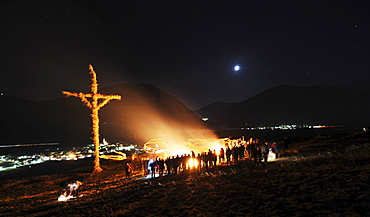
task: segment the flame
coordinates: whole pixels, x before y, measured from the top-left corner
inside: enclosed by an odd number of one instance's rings
[[[197,159],[195,158],[190,158],[188,162],[189,167],[190,169],[194,168],[198,168],[199,164],[198,166],[199,163]]]
[[[216,155],[219,156],[221,148],[222,148],[221,144],[219,142],[215,142],[213,145],[213,148],[211,149],[212,151],[215,150],[216,151]]]
[[[111,100],[121,100],[121,96],[117,95],[106,95],[98,93],[98,88],[97,77],[92,65],[89,65],[89,74],[91,75],[91,79],[92,83],[90,87],[91,87],[91,93],[74,93],[66,91],[62,91],[67,97],[72,96],[80,98],[83,103],[91,110],[92,126],[93,141],[95,146],[95,150],[94,153],[95,157],[94,162],[95,166],[94,167],[94,172],[100,172],[103,170],[100,166],[99,149],[100,149],[99,136],[99,118],[98,111]],[[103,99],[103,101],[99,102],[99,99]],[[89,97],[92,100],[88,100]]]

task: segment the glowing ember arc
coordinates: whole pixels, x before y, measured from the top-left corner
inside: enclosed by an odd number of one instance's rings
[[[164,139],[158,138],[156,138],[149,141],[144,144],[144,149],[147,151],[155,151],[156,153],[160,153],[168,150],[169,148],[169,146]]]
[[[99,136],[99,120],[98,111],[111,100],[121,100],[121,95],[106,95],[98,93],[98,88],[97,77],[92,65],[89,65],[89,74],[91,75],[91,79],[92,83],[90,87],[91,87],[91,93],[74,93],[66,91],[62,91],[67,97],[72,96],[80,98],[83,103],[91,110],[92,124],[92,130],[93,138],[95,149],[94,153],[95,157],[94,162],[94,172],[100,172],[103,170],[100,166],[99,149],[100,149]],[[100,99],[103,99],[103,101],[99,102]],[[87,99],[87,98],[91,98],[91,101]]]

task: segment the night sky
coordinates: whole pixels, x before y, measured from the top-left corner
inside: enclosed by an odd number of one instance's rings
[[[10,0],[0,2],[1,43],[0,90],[1,94],[39,101],[63,97],[62,90],[89,92],[90,81],[87,64],[92,64],[97,74],[100,87],[129,82],[143,82],[156,85],[185,103],[190,109],[198,109],[216,101],[229,102],[240,102],[264,90],[280,85],[336,85],[361,80],[370,81],[370,1],[336,0],[331,1],[229,0],[220,1],[192,0],[158,0],[86,1],[75,0],[67,1]],[[237,64],[240,68],[235,70]]]

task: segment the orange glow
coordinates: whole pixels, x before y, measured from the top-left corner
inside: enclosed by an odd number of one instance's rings
[[[154,151],[158,153],[158,151],[164,152],[162,151],[167,151],[169,147],[165,140],[161,138],[156,138],[149,141],[144,144],[144,149],[149,152]]]
[[[197,154],[212,147],[209,143],[216,141],[218,138],[213,131],[208,129],[204,121],[187,108],[180,102],[173,98],[170,98],[167,93],[150,85],[140,84],[126,84],[121,86],[125,89],[125,99],[128,103],[121,106],[113,107],[111,112],[116,115],[110,120],[116,124],[114,130],[117,134],[121,134],[127,136],[121,140],[126,140],[144,147],[142,148],[152,148],[150,152],[154,152],[158,153],[157,147],[152,147],[157,144],[160,148],[161,144],[167,147],[161,149],[162,152],[161,157],[178,155],[180,150],[184,150],[184,153],[189,154],[192,150]]]
[[[111,100],[121,100],[121,96],[117,95],[106,95],[98,93],[98,88],[97,77],[92,65],[89,65],[89,74],[91,75],[91,79],[92,83],[90,87],[91,87],[91,93],[74,93],[66,91],[62,91],[67,97],[72,96],[80,98],[83,103],[91,110],[92,126],[93,141],[95,146],[95,150],[94,153],[95,157],[94,162],[94,172],[100,172],[103,170],[100,166],[99,149],[100,149],[99,134],[99,118],[98,111]],[[99,99],[103,99],[103,101],[99,102]],[[89,97],[92,100],[88,100]]]
[[[180,156],[188,154],[192,151],[189,150],[181,149],[177,149],[175,150],[171,150],[173,151],[166,153],[170,156],[178,156],[176,155]]]
[[[198,168],[199,164],[198,166],[198,160],[195,158],[190,158],[188,162],[189,167],[190,169],[194,168]]]
[[[216,155],[219,156],[221,148],[222,148],[221,144],[217,142],[215,142],[213,146],[214,147],[210,149],[213,151],[214,149],[216,151]]]
[[[316,125],[318,126],[313,126],[313,128],[333,128],[337,126],[330,126],[320,125]]]
[[[120,161],[127,159],[127,157],[125,153],[117,151],[114,152],[110,154],[106,154],[100,155],[100,158],[111,160]]]

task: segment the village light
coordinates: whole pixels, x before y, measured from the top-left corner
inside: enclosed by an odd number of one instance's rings
[[[68,154],[67,160],[77,160],[76,155],[72,153]]]

